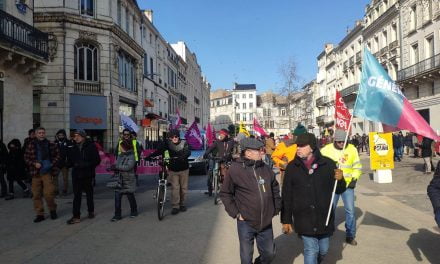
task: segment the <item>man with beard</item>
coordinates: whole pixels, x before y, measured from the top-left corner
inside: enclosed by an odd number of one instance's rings
[[[60,153],[60,160],[58,164],[58,166],[63,176],[63,189],[62,191],[63,195],[66,195],[68,190],[68,186],[69,178],[68,180],[69,173],[69,169],[67,166],[67,155],[68,149],[72,146],[72,142],[67,139],[66,132],[63,128],[56,133],[56,138],[55,142],[57,145],[59,149]],[[59,192],[58,190],[59,188],[58,175],[53,179],[54,182],[55,188],[55,192],[56,196]]]

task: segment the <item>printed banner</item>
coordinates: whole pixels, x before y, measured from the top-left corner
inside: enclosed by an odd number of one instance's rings
[[[150,161],[145,161],[144,158],[149,156],[156,149],[147,149],[142,152],[140,157],[139,164],[137,168],[137,175],[156,175],[162,170],[158,163],[158,160]],[[106,169],[109,168],[116,162],[114,154],[106,153],[99,151],[99,154],[101,159],[101,163],[97,166],[95,170],[96,174],[113,174]]]
[[[392,133],[369,132],[369,136],[370,156],[370,167],[372,170],[389,169],[394,169],[394,154],[392,138]]]
[[[185,138],[188,143],[192,149],[198,150],[203,148],[203,140],[197,124],[198,123],[194,121],[190,128],[189,128],[185,134]]]

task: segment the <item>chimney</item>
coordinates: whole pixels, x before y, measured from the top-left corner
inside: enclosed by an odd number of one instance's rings
[[[144,13],[145,15],[152,24],[153,24],[153,10],[149,9],[150,10],[145,10]]]

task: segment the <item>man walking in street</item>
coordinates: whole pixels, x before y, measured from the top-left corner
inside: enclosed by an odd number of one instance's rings
[[[316,145],[316,139],[313,134],[307,133],[297,137],[297,153],[294,160],[287,165],[284,182],[282,189],[282,200],[281,221],[283,225],[283,232],[288,235],[294,231],[302,238],[304,246],[304,264],[311,264],[321,263],[328,251],[329,245],[329,239],[334,231],[334,209],[329,207],[335,181],[338,180],[337,184],[336,193],[342,193],[346,188],[346,184],[344,179],[342,170],[338,169],[334,161],[326,157],[322,156]],[[327,212],[330,208],[332,210],[328,225],[326,225]]]
[[[86,139],[87,135],[85,131],[81,129],[79,129],[74,132],[74,140],[75,144],[70,148],[67,154],[67,163],[69,167],[72,167],[72,181],[74,198],[73,201],[73,217],[67,221],[67,224],[73,224],[80,223],[82,193],[85,192],[87,201],[88,213],[88,218],[91,219],[95,217],[94,211],[93,188],[93,177],[96,166],[98,166],[100,162],[100,157],[95,145],[91,140]]]
[[[188,158],[191,154],[188,143],[184,140],[180,140],[180,134],[178,130],[172,129],[168,134],[168,141],[163,145],[158,148],[155,152],[150,155],[147,159],[161,155],[165,158],[169,157],[168,173],[169,179],[172,186],[172,192],[171,196],[172,204],[172,209],[171,214],[175,215],[181,212],[185,212],[187,209],[185,205],[186,195],[188,189],[189,167]]]
[[[242,264],[261,263],[271,263],[275,255],[275,248],[273,236],[272,222],[272,218],[277,215],[281,207],[281,201],[279,189],[279,185],[271,168],[264,163],[262,159],[264,152],[264,144],[256,139],[246,138],[240,141],[241,151],[241,158],[233,162],[228,172],[220,192],[220,197],[224,205],[227,212],[232,218],[237,219],[237,226],[240,245],[240,256]],[[254,239],[256,241],[260,256],[253,262]]]
[[[227,171],[226,163],[231,161],[233,157],[234,148],[235,142],[229,138],[229,132],[225,129],[221,129],[219,132],[218,140],[214,141],[214,142],[205,152],[203,156],[204,159],[207,159],[210,153],[214,153],[216,157],[220,159],[219,163],[221,177],[220,181],[223,181]]]
[[[423,159],[424,160],[425,174],[430,174],[432,171],[432,158],[433,154],[432,147],[433,140],[429,138],[425,137],[423,137],[423,138],[420,149],[421,149],[421,156]]]
[[[56,166],[60,158],[58,147],[54,143],[50,142],[46,139],[46,132],[44,128],[40,127],[35,130],[36,140],[30,141],[26,148],[24,155],[25,162],[28,167],[32,180],[32,197],[34,204],[34,208],[37,215],[33,222],[37,223],[42,221],[45,219],[44,212],[44,207],[42,199],[43,195],[45,199],[50,212],[51,219],[55,219],[58,217],[56,211],[57,206],[55,202],[54,187],[52,177],[58,174],[59,170]]]
[[[273,168],[273,164],[272,155],[276,147],[274,138],[274,134],[272,131],[267,139],[266,137],[265,143],[266,157],[269,163],[269,167]]]
[[[63,195],[66,195],[68,190],[69,174],[69,169],[67,166],[67,155],[68,149],[72,146],[72,142],[71,142],[67,139],[66,132],[63,128],[56,133],[56,138],[55,142],[57,145],[59,149],[60,155],[60,160],[58,164],[58,168],[59,167],[63,177],[63,189],[62,191]],[[53,178],[53,179],[55,187],[55,195],[59,195],[59,186],[58,175]]]
[[[128,141],[132,142],[136,163],[140,162],[139,161],[140,154],[142,151],[141,146],[136,139],[137,134],[136,133],[129,130],[130,129],[125,128],[122,133],[122,137],[118,142],[115,153],[116,159],[122,152],[121,142],[129,140]],[[137,167],[135,167],[136,186],[138,186],[138,176],[136,172],[137,168]],[[133,136],[133,132],[135,136],[134,138]]]
[[[362,166],[357,149],[351,144],[346,145],[345,149],[343,149],[345,139],[347,135],[344,130],[335,130],[334,142],[326,145],[321,151],[322,155],[331,159],[338,164],[338,168],[342,169],[346,184],[347,184],[347,188],[344,192],[335,195],[334,204],[334,208],[336,208],[340,197],[342,197],[346,215],[345,225],[346,231],[346,243],[354,246],[358,244],[355,239],[356,235],[356,222],[354,201],[355,199],[354,191],[356,184],[362,173]]]

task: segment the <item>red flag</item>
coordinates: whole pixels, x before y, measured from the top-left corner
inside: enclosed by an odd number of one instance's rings
[[[209,146],[214,142],[215,138],[215,131],[212,127],[210,123],[208,123],[206,131],[206,135],[208,146]]]
[[[265,131],[260,125],[256,118],[255,117],[253,121],[254,131],[257,133],[261,136],[263,136],[267,137],[268,135]]]
[[[336,129],[341,129],[347,131],[349,127],[349,123],[351,118],[351,115],[343,100],[343,99],[339,91],[336,91],[335,106],[335,111]]]

